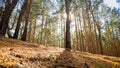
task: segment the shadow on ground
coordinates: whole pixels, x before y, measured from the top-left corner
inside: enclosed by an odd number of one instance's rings
[[[54,62],[53,67],[56,68],[89,68],[87,64],[85,63],[83,63],[77,60],[71,53],[71,51],[66,49],[66,50],[63,51],[63,53],[61,53],[59,57],[58,56]]]

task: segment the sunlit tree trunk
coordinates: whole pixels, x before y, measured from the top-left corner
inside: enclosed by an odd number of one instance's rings
[[[88,52],[88,41],[86,35],[87,37],[86,33],[87,35],[87,27],[86,18],[82,10],[83,22],[84,27],[83,25],[84,29],[84,44],[85,48],[84,51]]]
[[[92,42],[91,39],[92,34],[91,36],[92,27],[90,19],[90,15],[88,9],[89,11],[89,5],[88,0],[86,0],[86,13],[87,17],[86,15],[88,24],[87,27],[88,25],[87,34],[87,38],[88,42],[87,40],[88,46],[88,50],[90,53],[92,48],[91,43]],[[89,29],[89,33],[88,31]]]
[[[75,24],[76,36],[76,49],[79,50],[78,37],[78,31],[77,22],[77,18],[75,10],[74,12]]]
[[[32,26],[32,19],[30,19],[29,26],[28,38],[28,41],[31,42],[31,38]]]
[[[61,12],[61,46],[62,48],[64,44],[62,43],[64,42],[63,37],[64,33],[63,35],[64,31],[63,33],[63,16]]]
[[[40,36],[41,34],[40,43],[41,44],[43,44],[43,33],[42,32],[44,24],[44,18],[45,18],[43,14],[42,17],[42,22],[41,27],[41,31]]]
[[[97,27],[98,32],[99,34],[98,33],[99,37],[99,43],[100,49],[100,53],[103,54],[102,44],[101,33],[101,28],[99,22],[96,21],[93,11],[91,4],[91,0],[89,0],[89,6],[90,4],[89,8],[90,6],[89,11],[91,12],[93,19],[94,22],[96,27]]]
[[[66,45],[66,23],[65,23],[64,24],[64,45]],[[64,19],[64,23],[65,21]]]
[[[35,38],[36,32],[36,26],[37,20],[35,18],[34,29],[33,33],[34,32],[33,34],[35,36],[33,38],[33,42],[35,42]]]
[[[84,51],[85,50],[84,46],[84,42],[83,31],[81,20],[82,19],[80,13],[78,13],[79,23],[78,27],[79,31],[78,34],[79,32],[79,40],[81,48],[81,51]],[[82,13],[82,12],[81,11],[81,13]]]
[[[96,30],[97,32],[96,27],[94,24],[94,28],[95,40],[95,45],[96,53],[100,53],[99,47],[99,43],[97,42],[99,42],[97,34]]]

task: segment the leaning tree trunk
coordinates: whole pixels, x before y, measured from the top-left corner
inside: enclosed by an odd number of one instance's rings
[[[14,9],[18,1],[19,0],[13,0],[12,2],[7,4],[4,11],[3,12],[2,18],[0,24],[0,35],[5,36],[7,28],[8,28],[9,19],[12,13],[12,12]]]
[[[70,9],[69,11],[70,5],[70,1],[69,0],[65,0],[65,4],[67,17],[66,22],[66,31],[65,44],[65,48],[70,49],[71,49],[71,44],[70,31],[70,26],[69,13]]]
[[[24,4],[23,5],[19,14],[19,16],[17,22],[16,28],[15,31],[13,38],[16,39],[17,39],[19,34],[19,30],[21,25],[22,18],[25,12],[28,2],[29,1],[25,0]]]

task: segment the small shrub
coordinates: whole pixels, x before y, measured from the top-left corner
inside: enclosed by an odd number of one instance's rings
[[[98,68],[106,68],[104,64],[100,63],[97,63],[95,67]]]

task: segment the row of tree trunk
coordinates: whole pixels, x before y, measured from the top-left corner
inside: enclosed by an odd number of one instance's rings
[[[23,33],[21,37],[21,40],[26,41],[27,32],[27,28],[29,20],[30,9],[32,2],[32,0],[28,1],[30,0],[25,0],[19,12],[19,15],[17,20],[17,24],[15,30],[15,32],[13,36],[10,35],[10,32],[8,32],[9,30],[9,21],[13,11],[15,10],[13,9],[18,9],[16,7],[19,0],[12,0],[12,2],[8,0],[4,2],[5,4],[5,8],[2,14],[2,16],[0,24],[0,35],[5,36],[6,34],[7,33],[9,37],[11,37],[15,39],[18,39],[20,27],[21,26],[21,22],[23,22],[23,17],[25,21],[25,25]]]

